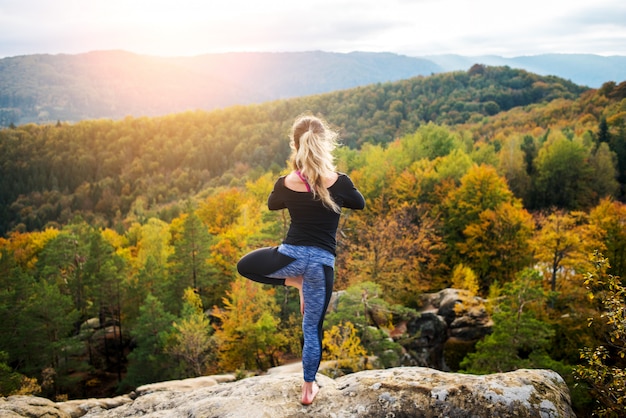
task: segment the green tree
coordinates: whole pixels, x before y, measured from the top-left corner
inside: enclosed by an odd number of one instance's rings
[[[180,378],[179,370],[169,354],[166,354],[166,343],[176,316],[165,311],[163,305],[156,297],[149,293],[139,310],[140,314],[134,327],[130,332],[136,342],[136,346],[128,356],[128,370],[122,385],[126,387],[134,388],[144,384]]]
[[[522,144],[522,139],[517,137],[512,137],[505,141],[503,146],[499,153],[499,171],[504,175],[511,190],[515,196],[521,199],[527,204],[530,202],[531,184],[531,177],[528,168],[528,162],[526,158],[527,155],[523,149]],[[527,151],[532,153],[532,150]]]
[[[116,253],[115,248],[105,238],[101,232],[91,228],[88,233],[89,245],[88,252],[86,256],[83,271],[88,280],[87,298],[92,306],[92,315],[97,315],[102,326],[108,325],[112,326],[117,340],[112,342],[104,338],[104,354],[108,369],[115,367],[118,377],[118,383],[122,380],[123,365],[125,361],[123,333],[127,324],[123,324],[124,313],[122,307],[125,296],[122,283],[126,273],[126,264],[124,259]]]
[[[72,381],[66,378],[71,370],[84,370],[86,365],[72,361],[78,350],[70,339],[80,315],[75,308],[69,295],[63,295],[57,285],[44,281],[35,284],[31,298],[25,304],[20,323],[22,330],[20,338],[22,347],[27,356],[23,358],[24,364],[20,369],[27,375],[38,375],[46,368],[52,369],[58,378],[51,387],[52,396],[71,391]]]
[[[89,312],[91,306],[88,295],[88,284],[89,278],[85,276],[84,267],[88,250],[87,243],[83,238],[82,230],[87,226],[82,224],[77,227],[69,227],[64,229],[54,238],[48,241],[41,253],[37,263],[38,276],[39,280],[52,283],[59,287],[62,293],[71,295],[74,306],[80,314],[82,319],[88,318],[93,311]]]
[[[549,324],[541,320],[537,313],[541,311],[540,306],[545,302],[546,296],[543,290],[541,276],[537,271],[525,270],[513,281],[504,285],[501,291],[501,300],[496,306],[492,316],[494,323],[493,332],[477,343],[475,352],[468,354],[461,363],[461,367],[467,372],[477,374],[484,374],[510,371],[523,368],[553,368],[558,364],[548,356],[547,352],[554,332]]]
[[[425,158],[431,160],[448,155],[454,150],[462,147],[462,141],[448,128],[443,126],[439,126],[431,122],[419,127],[415,133],[402,138],[401,143],[406,155],[411,156],[410,163]]]
[[[15,371],[7,364],[8,356],[7,352],[0,351],[0,396],[23,395],[36,395],[40,393],[41,387],[37,384],[37,380],[33,378],[29,378]]]
[[[181,299],[185,288],[192,288],[196,290],[203,300],[203,305],[212,306],[220,301],[221,295],[213,295],[212,290],[216,281],[216,272],[208,263],[212,238],[208,231],[194,212],[192,210],[182,217],[182,231],[172,231],[172,240],[173,252],[169,258],[169,281],[170,297]],[[173,221],[171,229],[175,227]]]
[[[608,197],[617,197],[619,194],[620,185],[617,180],[618,175],[616,154],[610,150],[608,143],[601,143],[592,155],[589,162],[592,171],[593,185],[593,189],[596,194],[596,200]]]
[[[170,335],[165,351],[179,360],[183,377],[197,377],[206,374],[210,371],[216,357],[215,352],[215,343],[211,335],[212,330],[208,318],[203,309],[201,299],[192,288],[186,288],[184,295],[184,303],[181,318],[173,323],[173,331]]]
[[[376,366],[384,368],[400,366],[403,350],[402,346],[390,338],[394,322],[402,322],[418,315],[415,310],[399,305],[393,305],[385,300],[382,288],[378,283],[366,281],[349,287],[338,295],[337,307],[327,315],[325,323],[328,329],[336,326],[341,329],[342,324],[349,323],[353,325],[364,349],[376,358]]]
[[[580,140],[570,140],[560,133],[555,133],[539,150],[535,163],[537,172],[534,183],[536,201],[535,208],[548,208],[553,206],[565,209],[584,209],[592,206],[595,202],[593,170],[589,163],[590,155],[590,150],[583,145]]]
[[[165,309],[170,312],[177,313],[181,310],[182,298],[177,300],[169,295],[170,291],[167,280],[169,268],[168,260],[172,253],[170,226],[165,222],[151,217],[144,225],[136,223],[131,226],[126,234],[128,236],[131,254],[131,273],[127,280],[126,285],[128,289],[130,311],[129,316],[135,319],[138,315],[137,310],[143,303],[148,293],[152,293],[165,304]]]

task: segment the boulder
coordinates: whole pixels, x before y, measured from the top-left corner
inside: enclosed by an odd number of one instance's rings
[[[108,418],[140,417],[149,418],[182,417],[198,418],[225,417],[275,418],[307,416],[337,418],[360,417],[502,417],[543,417],[547,418],[574,417],[567,385],[558,374],[549,370],[520,370],[512,372],[480,376],[442,372],[434,369],[419,367],[402,367],[389,369],[364,371],[341,377],[334,380],[322,375],[317,375],[321,389],[312,406],[302,406],[299,401],[303,375],[287,370],[267,375],[251,377],[234,382],[205,385],[174,384],[168,389],[165,383],[157,390],[138,393],[135,399],[126,397],[115,402],[84,403],[82,408],[67,409],[65,403],[57,403],[33,397],[17,396],[0,399],[0,416],[9,417]]]
[[[458,363],[468,352],[472,351],[476,342],[491,332],[493,323],[484,305],[484,300],[471,295],[469,291],[449,288],[433,293],[420,295],[420,303],[419,316],[400,324],[402,332],[391,333],[392,337],[402,345],[407,352],[410,361],[405,361],[402,365],[413,365],[433,368],[444,371],[448,371],[458,369]]]

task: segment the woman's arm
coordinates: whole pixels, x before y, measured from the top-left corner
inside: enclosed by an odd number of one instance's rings
[[[344,184],[342,186],[342,194],[343,202],[342,206],[350,209],[354,209],[359,210],[364,209],[365,205],[365,201],[362,195],[354,185],[350,178],[346,174],[345,176]]]
[[[281,177],[276,182],[273,189],[268,198],[268,208],[271,210],[276,210],[285,209],[286,205],[283,197],[281,192],[284,188],[283,182],[285,178]]]

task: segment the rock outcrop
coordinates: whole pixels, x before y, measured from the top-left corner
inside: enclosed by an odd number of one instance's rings
[[[491,332],[493,322],[488,314],[482,299],[471,295],[468,291],[448,288],[436,293],[420,295],[420,303],[419,316],[395,325],[396,327],[391,336],[394,340],[400,343],[406,352],[406,359],[402,362],[401,366],[416,366],[433,368],[444,371],[459,370],[458,363],[468,352],[472,351],[476,342]]]
[[[299,403],[302,374],[288,369],[284,372],[252,377],[229,383],[218,383],[217,379],[203,378],[146,386],[131,395],[117,398],[56,403],[42,398],[18,396],[0,399],[0,417],[115,418],[132,417],[157,418],[174,417],[219,418],[234,417],[263,417],[274,418],[307,416],[337,418],[360,417],[516,417],[574,417],[567,386],[557,373],[547,370],[525,370],[481,376],[448,373],[421,367],[403,367],[391,369],[363,371],[334,379],[318,374],[318,382],[322,388],[313,404],[305,407]]]

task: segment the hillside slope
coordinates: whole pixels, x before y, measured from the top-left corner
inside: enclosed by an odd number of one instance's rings
[[[438,55],[423,57],[432,61],[441,67],[446,72],[451,71],[466,70],[476,63],[492,66],[508,66],[514,68],[523,69],[541,75],[555,75],[578,84],[594,88],[598,88],[608,81],[620,82],[626,80],[626,56],[612,56],[608,57],[590,54],[544,54],[532,56],[521,56],[508,58],[497,56],[470,56],[448,55]]]
[[[283,53],[238,53],[210,54],[192,57],[158,57],[139,55],[122,51],[101,51],[75,55],[33,55],[0,59],[0,127],[35,122],[77,121],[88,119],[109,118],[118,119],[128,116],[156,116],[196,109],[208,110],[235,105],[242,105],[333,91],[380,82],[393,81],[442,71],[437,65],[427,60],[385,53],[354,53],[344,54],[321,52]]]
[[[191,57],[160,57],[140,55],[123,51],[98,51],[75,55],[29,55],[0,59],[0,127],[27,123],[74,122],[82,120],[103,118],[120,119],[126,116],[158,116],[190,110],[207,110],[317,94],[453,71],[466,71],[476,64],[522,69],[540,75],[554,75],[579,85],[597,88],[608,81],[626,81],[626,56],[609,57],[577,54],[552,54],[518,57],[441,55],[422,57],[411,57],[388,53],[353,52],[349,53],[332,53],[319,51],[278,53],[236,53],[208,54]]]
[[[432,122],[448,126],[482,121],[487,117],[510,109],[557,100],[575,101],[586,89],[556,77],[541,77],[524,71],[501,67],[474,66],[470,71],[441,74],[311,96],[204,112],[188,112],[155,118],[128,118],[121,121],[101,120],[82,121],[73,125],[25,125],[0,131],[0,236],[21,224],[28,230],[40,229],[50,222],[66,223],[76,213],[98,214],[108,225],[117,215],[125,216],[140,196],[151,206],[167,204],[194,194],[211,185],[226,184],[245,175],[250,168],[265,170],[283,166],[289,152],[286,138],[290,121],[302,112],[322,113],[340,130],[343,144],[351,148],[358,148],[365,144],[386,144],[403,135],[412,133],[421,125]]]

